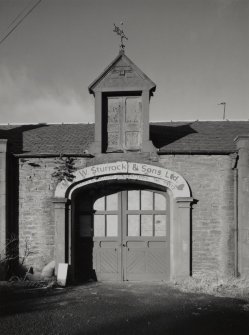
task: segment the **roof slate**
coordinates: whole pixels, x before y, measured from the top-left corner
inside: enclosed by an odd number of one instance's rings
[[[198,153],[231,153],[235,151],[236,147],[234,141],[235,137],[239,135],[249,135],[249,121],[194,121],[192,122],[159,122],[150,124],[150,130],[151,140],[161,153],[189,153],[193,154]],[[24,154],[37,156],[43,154],[60,154],[83,155],[85,150],[89,148],[89,144],[94,140],[94,124],[41,124],[27,125],[0,125],[0,139],[8,139],[8,145],[9,151],[15,154]]]

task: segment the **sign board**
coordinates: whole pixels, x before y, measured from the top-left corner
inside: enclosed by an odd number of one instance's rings
[[[74,173],[75,177],[73,183],[83,182],[87,184],[88,182],[91,183],[91,179],[102,177],[114,176],[112,177],[116,179],[121,175],[128,179],[132,176],[137,176],[137,179],[146,179],[147,176],[151,180],[155,180],[156,184],[160,184],[169,188],[173,191],[175,190],[175,196],[179,196],[186,197],[190,195],[188,184],[182,176],[176,172],[170,170],[159,166],[152,165],[140,163],[123,161],[114,162],[101,164],[86,167],[78,170]],[[57,185],[55,196],[57,197],[64,197],[66,190],[72,183],[67,181],[63,181]]]
[[[184,179],[177,173],[167,169],[160,167],[152,165],[137,163],[122,161],[117,162],[95,165],[81,169],[77,171],[76,170],[74,182],[84,179],[86,179],[104,175],[117,174],[135,174],[153,177],[162,179],[168,181],[173,184],[174,184],[177,189],[179,188],[182,189],[184,188],[186,183]]]

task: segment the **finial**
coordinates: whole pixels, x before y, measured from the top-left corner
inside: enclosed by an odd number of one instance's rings
[[[113,32],[114,32],[118,35],[120,36],[121,41],[120,48],[120,52],[124,52],[125,46],[123,42],[124,39],[128,40],[128,39],[121,28],[123,27],[123,22],[120,23],[121,27],[120,29],[114,22],[114,28]]]

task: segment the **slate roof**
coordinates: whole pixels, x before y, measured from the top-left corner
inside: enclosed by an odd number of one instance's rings
[[[249,121],[194,121],[192,122],[171,122],[153,123],[150,127],[150,132],[151,138],[155,146],[160,149],[161,152],[168,153],[215,153],[231,153],[236,151],[236,145],[233,140],[239,135],[249,135]]]
[[[185,153],[196,154],[200,153],[215,154],[227,154],[236,151],[234,140],[237,135],[249,135],[249,121],[194,121],[192,122],[165,122],[151,123],[150,128],[151,140],[161,153]],[[0,138],[8,139],[8,150],[13,153],[34,156],[46,154],[53,155],[63,154],[80,155],[84,155],[84,151],[88,149],[89,145],[94,139],[94,124],[35,124],[33,125],[0,125]]]

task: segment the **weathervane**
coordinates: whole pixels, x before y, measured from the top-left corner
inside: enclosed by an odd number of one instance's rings
[[[120,36],[121,42],[120,47],[120,51],[124,51],[125,47],[124,43],[123,42],[124,39],[128,40],[128,39],[124,33],[122,29],[121,30],[114,22],[114,28],[113,32],[114,32],[118,35]],[[121,24],[121,28],[122,28],[123,24],[123,22],[119,23]]]

